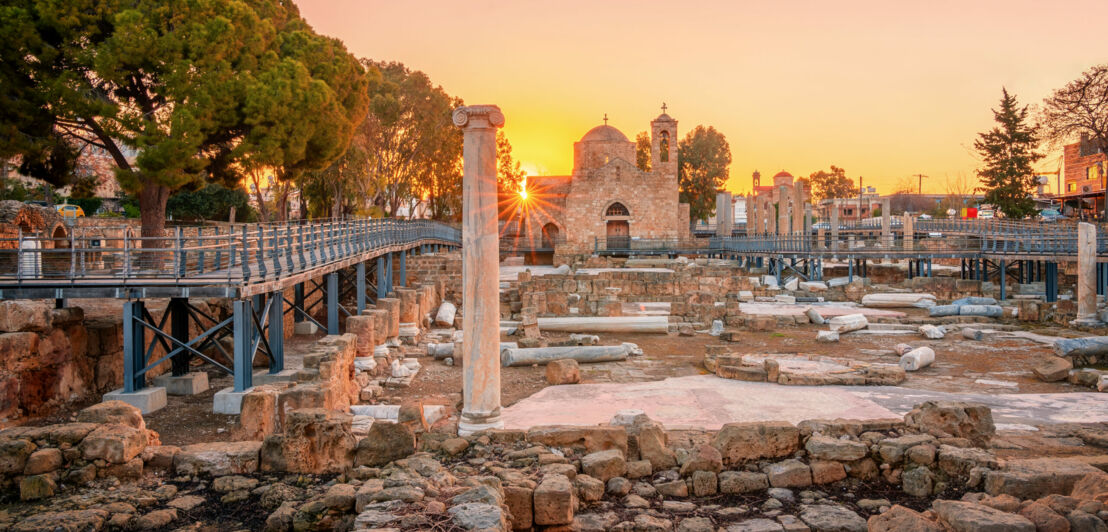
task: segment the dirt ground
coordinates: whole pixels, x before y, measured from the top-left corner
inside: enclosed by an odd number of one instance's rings
[[[1035,377],[1030,369],[1053,354],[1049,346],[1022,339],[991,340],[975,342],[950,333],[943,340],[927,340],[916,334],[844,334],[839,343],[823,344],[814,342],[818,326],[804,325],[771,332],[747,332],[742,342],[731,344],[733,351],[739,353],[794,353],[817,354],[869,362],[896,363],[898,358],[892,348],[899,343],[930,346],[936,353],[936,361],[932,366],[911,374],[901,387],[951,392],[1046,393],[1088,391],[1065,383],[1043,383]],[[601,335],[601,343],[609,346],[631,341],[642,348],[644,355],[624,361],[582,365],[583,382],[639,382],[706,373],[702,365],[706,345],[727,343],[715,337],[699,333],[693,336],[646,334]],[[168,408],[146,416],[147,426],[160,433],[163,444],[182,445],[199,442],[229,440],[238,417],[211,413],[214,392],[232,385],[230,377],[206,365],[196,369],[208,371],[211,387],[207,393],[189,397],[170,397]],[[461,407],[462,371],[459,365],[450,366],[421,354],[422,348],[408,347],[409,356],[417,356],[423,367],[409,388],[387,388],[380,403],[422,402],[427,405],[443,405],[451,415]],[[501,368],[502,404],[508,407],[546,387],[545,367]],[[286,342],[286,368],[302,368],[302,355],[317,337],[295,337]],[[40,424],[70,421],[81,404],[33,423]],[[1073,331],[1036,330],[1040,334],[1067,334]],[[551,333],[552,340],[564,336]]]

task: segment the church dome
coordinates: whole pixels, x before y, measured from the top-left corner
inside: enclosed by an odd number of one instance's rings
[[[781,171],[774,175],[774,178],[782,178],[784,177],[793,178],[794,176],[786,171]]]
[[[624,134],[614,127],[606,125],[601,125],[592,129],[583,136],[580,142],[589,142],[593,141],[604,142],[631,142]]]

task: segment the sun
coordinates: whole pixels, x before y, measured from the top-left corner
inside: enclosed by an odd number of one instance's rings
[[[519,194],[522,200],[527,200],[528,196],[528,192],[524,189],[519,190]]]

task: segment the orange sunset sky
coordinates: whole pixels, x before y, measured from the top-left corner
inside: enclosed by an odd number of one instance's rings
[[[886,194],[909,174],[924,173],[923,192],[944,193],[946,180],[973,176],[978,161],[971,149],[975,135],[993,125],[991,112],[1004,85],[1024,103],[1034,104],[1092,65],[1108,61],[1108,42],[1105,38],[1108,1],[758,1],[439,1],[297,0],[302,14],[319,32],[340,38],[356,56],[397,61],[422,71],[468,104],[499,104],[507,118],[505,130],[528,174],[569,174],[572,164],[572,143],[607,116],[629,138],[646,129],[664,100],[683,134],[699,124],[711,125],[727,135],[733,158],[728,189],[740,194],[750,190],[750,174],[758,168],[765,178],[784,168],[799,177],[835,164]],[[1053,149],[1038,169],[1052,171],[1060,165],[1060,150]]]

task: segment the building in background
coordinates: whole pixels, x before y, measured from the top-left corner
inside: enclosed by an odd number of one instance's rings
[[[881,208],[881,198],[874,187],[865,187],[864,191],[858,196],[850,198],[828,198],[821,201],[819,205],[819,216],[821,220],[826,221],[831,219],[833,210],[838,210],[838,217],[841,222],[861,220],[875,216],[874,212]]]
[[[683,238],[689,235],[689,206],[679,202],[678,178],[677,121],[664,112],[651,121],[651,171],[643,171],[636,167],[636,144],[617,129],[605,123],[592,129],[573,145],[574,159],[572,176],[527,176],[525,198],[506,193],[500,199],[501,237],[516,243],[513,247],[523,250],[540,248],[549,252],[557,245],[559,254],[591,252],[597,245],[613,248],[626,247],[631,241],[641,239]]]
[[[1108,157],[1100,151],[1096,143],[1083,135],[1078,142],[1064,146],[1063,155],[1063,189],[1059,197],[1063,207],[1063,215],[1080,218],[1097,218],[1104,212],[1105,190],[1108,179]]]

